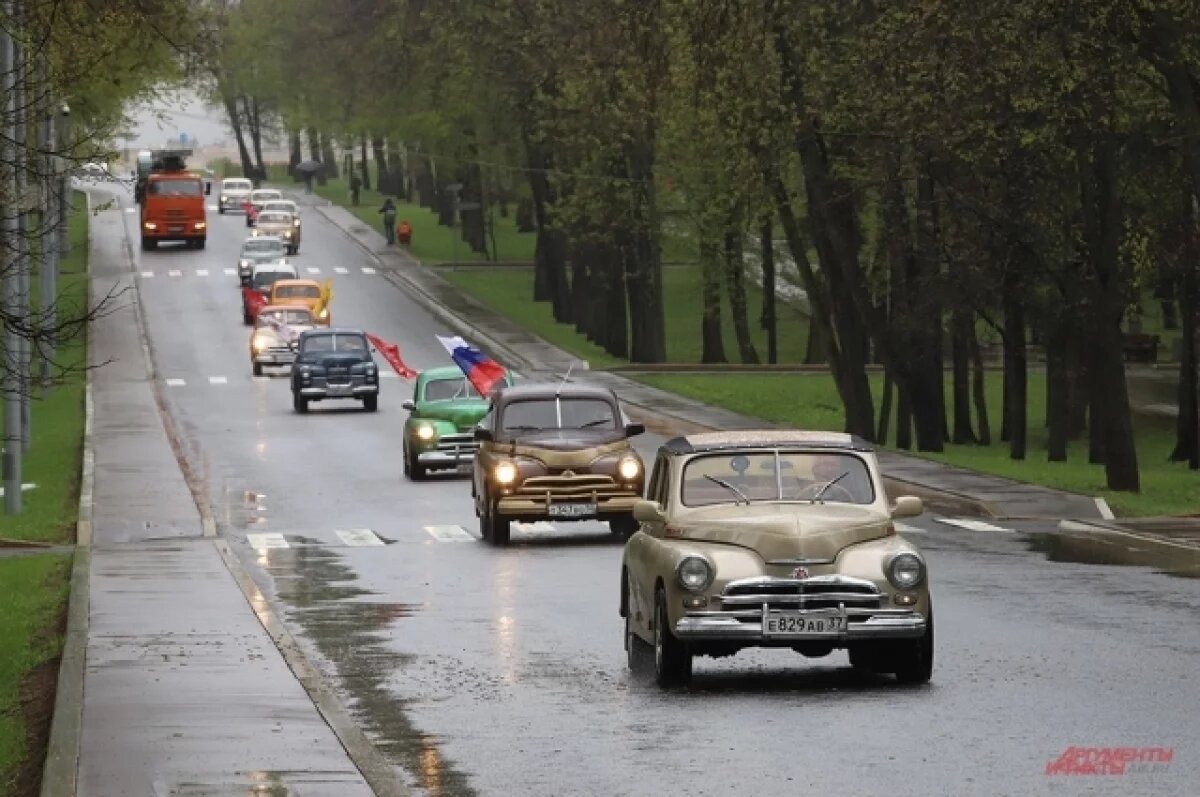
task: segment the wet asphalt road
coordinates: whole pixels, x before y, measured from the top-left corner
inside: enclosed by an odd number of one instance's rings
[[[451,476],[414,486],[401,478],[401,434],[410,382],[385,380],[378,414],[361,413],[355,404],[318,403],[307,417],[292,414],[286,376],[252,378],[236,277],[228,274],[247,231],[242,216],[211,213],[208,249],[135,252],[155,362],[192,471],[211,502],[219,526],[363,727],[420,792],[433,795],[852,794],[1199,794],[1200,581],[1146,569],[1065,562],[1087,556],[1060,544],[1051,524],[1022,524],[1003,531],[968,531],[921,517],[913,538],[928,553],[937,614],[937,661],[932,684],[911,690],[851,674],[843,653],[814,661],[783,651],[748,652],[723,660],[700,659],[691,690],[662,694],[644,674],[627,671],[617,610],[620,547],[600,524],[516,529],[512,548],[498,551],[478,541],[467,481]],[[304,276],[334,279],[333,319],[399,343],[409,365],[420,368],[449,362],[434,336],[450,332],[378,274],[362,273],[376,264],[310,208],[302,251],[294,260]],[[1165,772],[1105,778],[1046,776],[1045,765],[1071,747],[1173,747],[1175,757]],[[649,434],[637,442],[645,455],[662,440]],[[135,215],[125,217],[136,244]]]

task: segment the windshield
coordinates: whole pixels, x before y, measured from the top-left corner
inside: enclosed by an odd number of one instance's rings
[[[285,224],[290,223],[291,219],[290,214],[277,212],[260,214],[258,221],[259,224]]]
[[[682,482],[682,501],[687,507],[721,503],[746,503],[760,501],[816,501],[834,503],[869,504],[874,501],[875,493],[870,473],[864,461],[856,455],[840,452],[796,452],[757,451],[736,453],[724,452],[695,457],[684,467]]]
[[[246,242],[243,247],[243,251],[248,254],[262,255],[265,254],[284,254],[284,247],[281,241],[277,240],[271,240],[255,239]]]
[[[239,191],[244,190],[250,190],[251,185],[249,180],[239,179],[226,179],[222,185],[223,189]]]
[[[282,285],[276,287],[274,295],[278,298],[320,298],[321,292],[319,286],[301,285]]]
[[[294,203],[280,200],[274,200],[264,204],[264,211],[282,212],[289,214],[294,214],[296,210]]]
[[[619,428],[612,404],[601,399],[589,398],[574,398],[565,396],[558,398],[530,399],[515,401],[503,407],[502,429],[506,431],[524,431],[558,429],[588,429],[611,430]]]
[[[298,309],[294,310],[273,310],[260,312],[258,319],[258,327],[270,326],[272,322],[296,326],[313,326],[311,314],[306,311]]]
[[[358,353],[367,351],[366,341],[361,335],[330,333],[310,336],[305,339],[303,346],[304,353],[354,352]]]
[[[201,181],[196,180],[159,180],[150,183],[148,190],[149,194],[159,196],[201,196],[203,192]]]
[[[256,287],[263,287],[268,286],[281,279],[287,279],[294,278],[293,274],[283,271],[262,270],[257,272],[253,276],[253,285]]]
[[[431,380],[426,383],[424,390],[424,401],[438,401],[465,398],[480,399],[480,395],[465,377],[453,378]]]
[[[280,192],[271,190],[271,191],[258,190],[251,193],[253,201],[262,202],[281,198]]]

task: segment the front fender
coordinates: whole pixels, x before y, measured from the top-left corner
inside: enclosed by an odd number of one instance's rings
[[[835,563],[835,572],[840,575],[867,580],[875,583],[885,597],[885,605],[892,605],[893,597],[898,591],[887,578],[885,568],[892,558],[901,553],[913,553],[927,561],[923,555],[911,542],[900,536],[890,536],[848,546],[839,553]],[[913,589],[904,591],[918,596],[918,602],[911,608],[928,617],[930,602],[930,575],[927,565],[925,581]]]
[[[656,590],[661,586],[665,593],[669,620],[673,626],[686,612],[682,602],[685,597],[720,595],[729,581],[763,575],[765,571],[763,560],[753,550],[735,545],[687,540],[650,538],[640,555],[644,558],[643,571],[646,575],[642,587],[647,601],[652,604]],[[710,584],[701,591],[691,591],[681,585],[676,575],[676,568],[682,559],[692,555],[704,557],[714,569],[714,575]]]

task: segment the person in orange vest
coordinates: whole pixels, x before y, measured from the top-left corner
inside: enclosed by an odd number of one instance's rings
[[[402,220],[397,226],[397,232],[398,240],[401,245],[406,245],[410,244],[412,235],[412,228],[407,220]]]

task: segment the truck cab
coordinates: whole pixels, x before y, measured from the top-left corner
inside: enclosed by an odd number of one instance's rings
[[[202,177],[186,169],[184,160],[191,150],[161,150],[155,152],[152,171],[146,178],[141,204],[141,242],[143,251],[154,250],[161,241],[183,241],[191,248],[204,248],[207,239],[206,196],[211,192],[211,184],[206,184]]]

